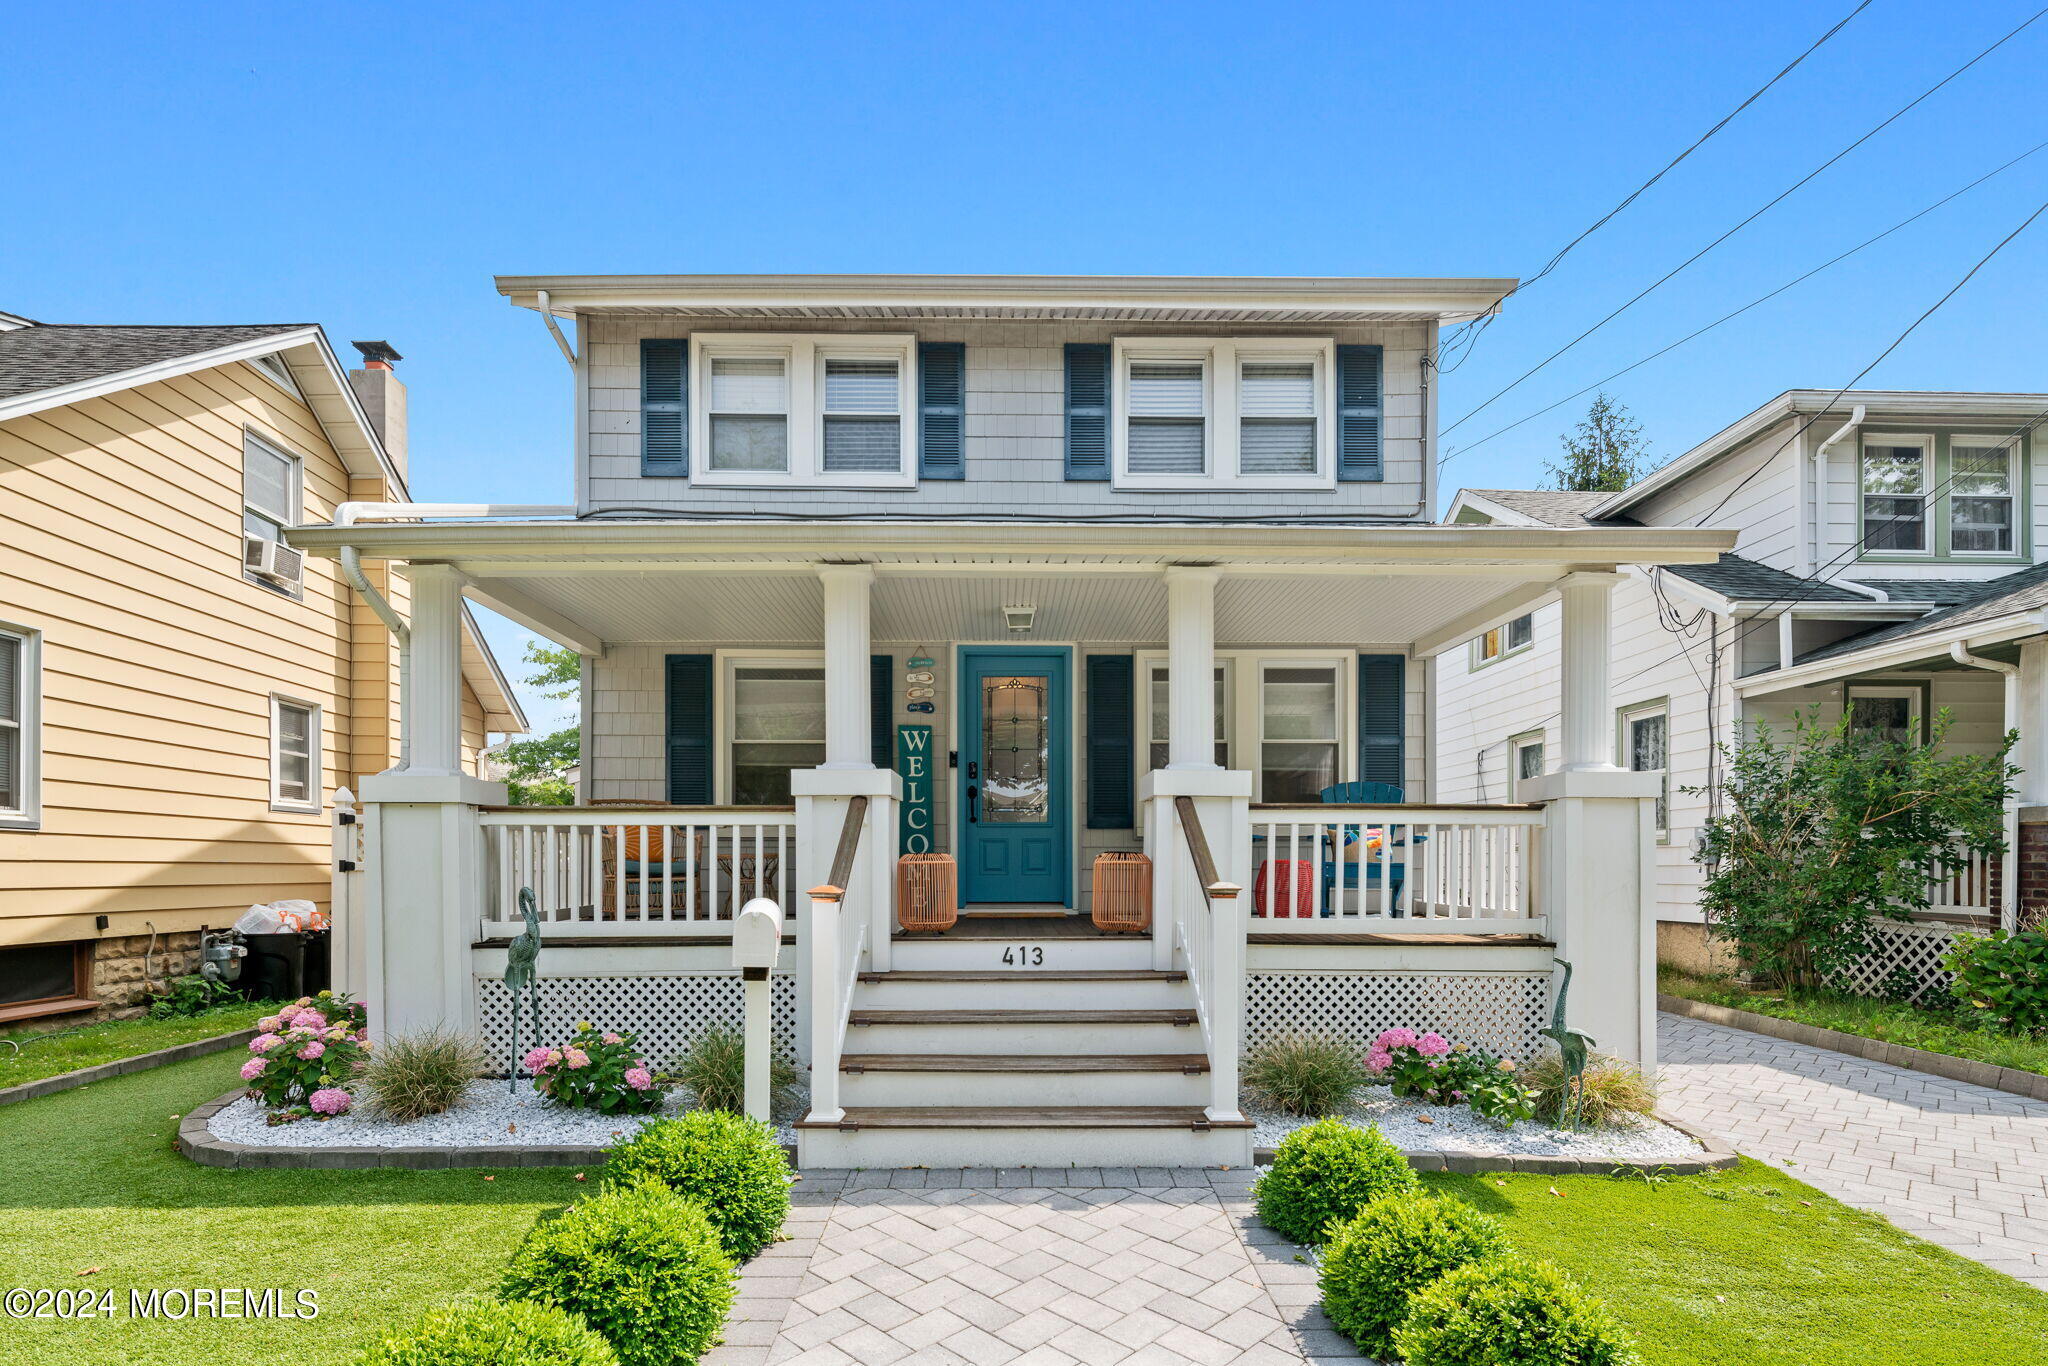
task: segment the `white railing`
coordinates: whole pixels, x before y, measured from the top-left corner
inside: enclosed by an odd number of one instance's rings
[[[728,935],[740,908],[757,896],[795,905],[796,819],[793,809],[736,807],[525,807],[487,810],[481,815],[485,880],[483,930],[486,938],[516,934],[523,928],[517,896],[522,887],[533,890],[543,936]]]
[[[1537,860],[1547,816],[1541,807],[1332,805],[1297,807],[1253,806],[1250,812],[1251,926],[1254,933],[1293,933],[1308,936],[1337,933],[1543,933],[1547,922],[1537,894]]]
[[[869,819],[870,797],[858,794],[848,800],[827,882],[809,891],[811,972],[810,1058],[812,1085],[808,1122],[829,1123],[844,1118],[839,1094],[840,1061],[844,1051],[853,996],[868,940],[869,916],[859,913],[859,895],[853,891],[863,828]]]
[[[1239,887],[1220,878],[1194,798],[1181,794],[1163,818],[1179,827],[1177,843],[1185,843],[1186,859],[1176,861],[1183,872],[1168,879],[1174,936],[1181,949],[1183,965],[1195,996],[1197,1017],[1210,1063],[1211,1096],[1206,1111],[1211,1120],[1242,1120],[1238,1099],[1239,1061],[1243,1033],[1245,932]]]
[[[1999,856],[1988,856],[1980,852],[1957,850],[1967,861],[1945,873],[1930,878],[1927,886],[1929,901],[1926,913],[1937,916],[1993,916],[1997,914],[1996,898],[1993,892],[1993,870],[1999,866]]]

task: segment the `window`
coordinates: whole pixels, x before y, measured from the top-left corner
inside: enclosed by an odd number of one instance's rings
[[[38,722],[40,697],[40,635],[25,629],[0,626],[0,828],[35,828],[40,818],[39,793],[40,751]]]
[[[1901,551],[1918,552],[1927,551],[1928,444],[1923,442],[1864,445],[1861,478],[1865,549],[1871,551]]]
[[[1851,683],[1846,687],[1850,731],[1854,734],[1908,743],[1923,739],[1927,722],[1928,702],[1926,692],[1918,685],[1878,685]]]
[[[1165,768],[1169,760],[1169,669],[1165,663],[1153,663],[1148,668],[1149,686],[1148,704],[1149,716],[1149,768],[1155,770]],[[1222,768],[1230,768],[1230,736],[1232,731],[1228,663],[1219,663],[1215,670],[1215,763]]]
[[[916,479],[908,396],[915,392],[915,338],[902,335],[809,335],[765,334],[700,334],[691,340],[695,378],[693,392],[704,396],[694,416],[693,448],[707,452],[697,483],[740,487],[809,486],[908,488]]]
[[[93,945],[89,940],[48,944],[36,944],[0,949],[0,1023],[74,1011],[99,1004],[91,998]]]
[[[1663,703],[1651,707],[1637,708],[1622,712],[1622,742],[1627,767],[1634,771],[1659,773],[1663,778],[1662,790],[1656,800],[1655,817],[1656,827],[1660,835],[1668,833],[1668,803],[1670,784],[1667,766],[1668,742],[1668,714]]]
[[[2011,554],[2014,548],[2015,504],[2015,451],[2011,446],[1954,439],[1951,443],[1950,532],[1950,552],[1957,554]]]
[[[284,528],[294,525],[300,518],[301,469],[298,458],[279,450],[252,434],[244,433],[244,527],[247,534],[270,540],[281,540]]]
[[[1329,342],[1274,338],[1236,339],[1145,339],[1117,340],[1115,367],[1118,394],[1111,409],[1122,416],[1114,425],[1114,476],[1120,487],[1190,489],[1222,487],[1303,489],[1335,486],[1327,417],[1334,350]]]
[[[1486,632],[1473,643],[1473,667],[1488,663],[1528,647],[1533,642],[1533,614],[1526,614],[1516,618],[1505,625]]]
[[[1518,738],[1511,742],[1513,751],[1513,777],[1510,784],[1510,800],[1519,800],[1519,786],[1522,782],[1542,776],[1545,766],[1545,740],[1541,734]]]
[[[314,704],[273,696],[272,703],[271,774],[271,802],[273,809],[295,811],[317,811],[321,809],[320,751],[321,747],[321,708]]]
[[[1335,664],[1300,664],[1270,663],[1264,664],[1260,680],[1258,800],[1270,803],[1306,804],[1316,802],[1322,790],[1338,781],[1340,670]]]
[[[825,674],[822,662],[736,661],[731,666],[731,715],[729,802],[739,805],[784,805],[792,801],[790,770],[818,767],[825,757]]]

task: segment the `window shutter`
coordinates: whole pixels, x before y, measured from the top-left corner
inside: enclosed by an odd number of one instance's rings
[[[1382,390],[1383,348],[1377,345],[1340,345],[1336,347],[1338,410],[1338,477],[1340,481],[1383,481],[1382,438]]]
[[[1109,479],[1109,439],[1111,368],[1111,346],[1106,343],[1068,343],[1065,348],[1066,387],[1065,476],[1069,481],[1105,481]]]
[[[1364,781],[1405,786],[1404,743],[1406,659],[1403,655],[1359,655],[1358,701],[1359,723],[1359,778]]]
[[[641,343],[641,413],[642,435],[641,472],[644,477],[686,477],[689,472],[688,452],[687,385],[688,342],[683,339],[643,339]]]
[[[893,657],[886,654],[871,655],[871,762],[878,768],[887,769],[893,766]]]
[[[1134,661],[1131,655],[1093,654],[1086,661],[1086,686],[1087,826],[1092,829],[1130,829],[1135,826],[1134,781]]]
[[[674,804],[707,805],[713,802],[712,783],[714,765],[713,656],[708,654],[666,656],[666,754],[667,800]]]
[[[920,423],[919,446],[919,475],[925,480],[964,480],[964,439],[965,343],[921,343],[918,349]]]

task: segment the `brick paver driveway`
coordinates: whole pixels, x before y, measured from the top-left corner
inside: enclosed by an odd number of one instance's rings
[[[1676,1116],[1710,1130],[1744,1153],[1776,1165],[1849,1204],[1878,1213],[1902,1228],[2048,1291],[2048,1103],[1713,1024],[1663,1014],[1658,1022],[1664,1105]]]

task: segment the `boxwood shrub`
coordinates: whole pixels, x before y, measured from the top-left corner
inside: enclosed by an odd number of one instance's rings
[[[790,1172],[771,1126],[726,1111],[700,1110],[644,1126],[634,1138],[610,1149],[604,1173],[606,1180],[624,1187],[652,1177],[701,1206],[717,1230],[725,1250],[738,1262],[751,1258],[774,1239],[788,1213]]]
[[[1323,1308],[1336,1329],[1351,1339],[1367,1357],[1389,1357],[1395,1353],[1394,1331],[1408,1315],[1410,1296],[1454,1268],[1511,1253],[1501,1224],[1462,1201],[1416,1191],[1375,1200],[1351,1219],[1334,1226],[1322,1256],[1319,1277]]]
[[[644,1181],[631,1187],[611,1187],[536,1225],[515,1254],[499,1289],[504,1299],[543,1302],[582,1316],[610,1345],[622,1366],[688,1366],[714,1342],[735,1295],[735,1267],[702,1209],[657,1181]]]
[[[1401,1152],[1374,1127],[1361,1129],[1335,1119],[1325,1119],[1292,1131],[1279,1145],[1272,1166],[1254,1188],[1258,1214],[1266,1226],[1299,1243],[1321,1243],[1331,1222],[1350,1218],[1374,1199],[1417,1189],[1418,1180]]]
[[[1641,1360],[1627,1331],[1605,1306],[1585,1294],[1571,1279],[1551,1264],[1514,1257],[1474,1263],[1451,1270],[1412,1296],[1408,1316],[1393,1338],[1407,1366],[1641,1366]]]
[[[385,1334],[357,1360],[357,1366],[618,1366],[618,1358],[608,1344],[579,1317],[554,1306],[520,1301],[453,1304],[432,1310],[411,1326]]]

